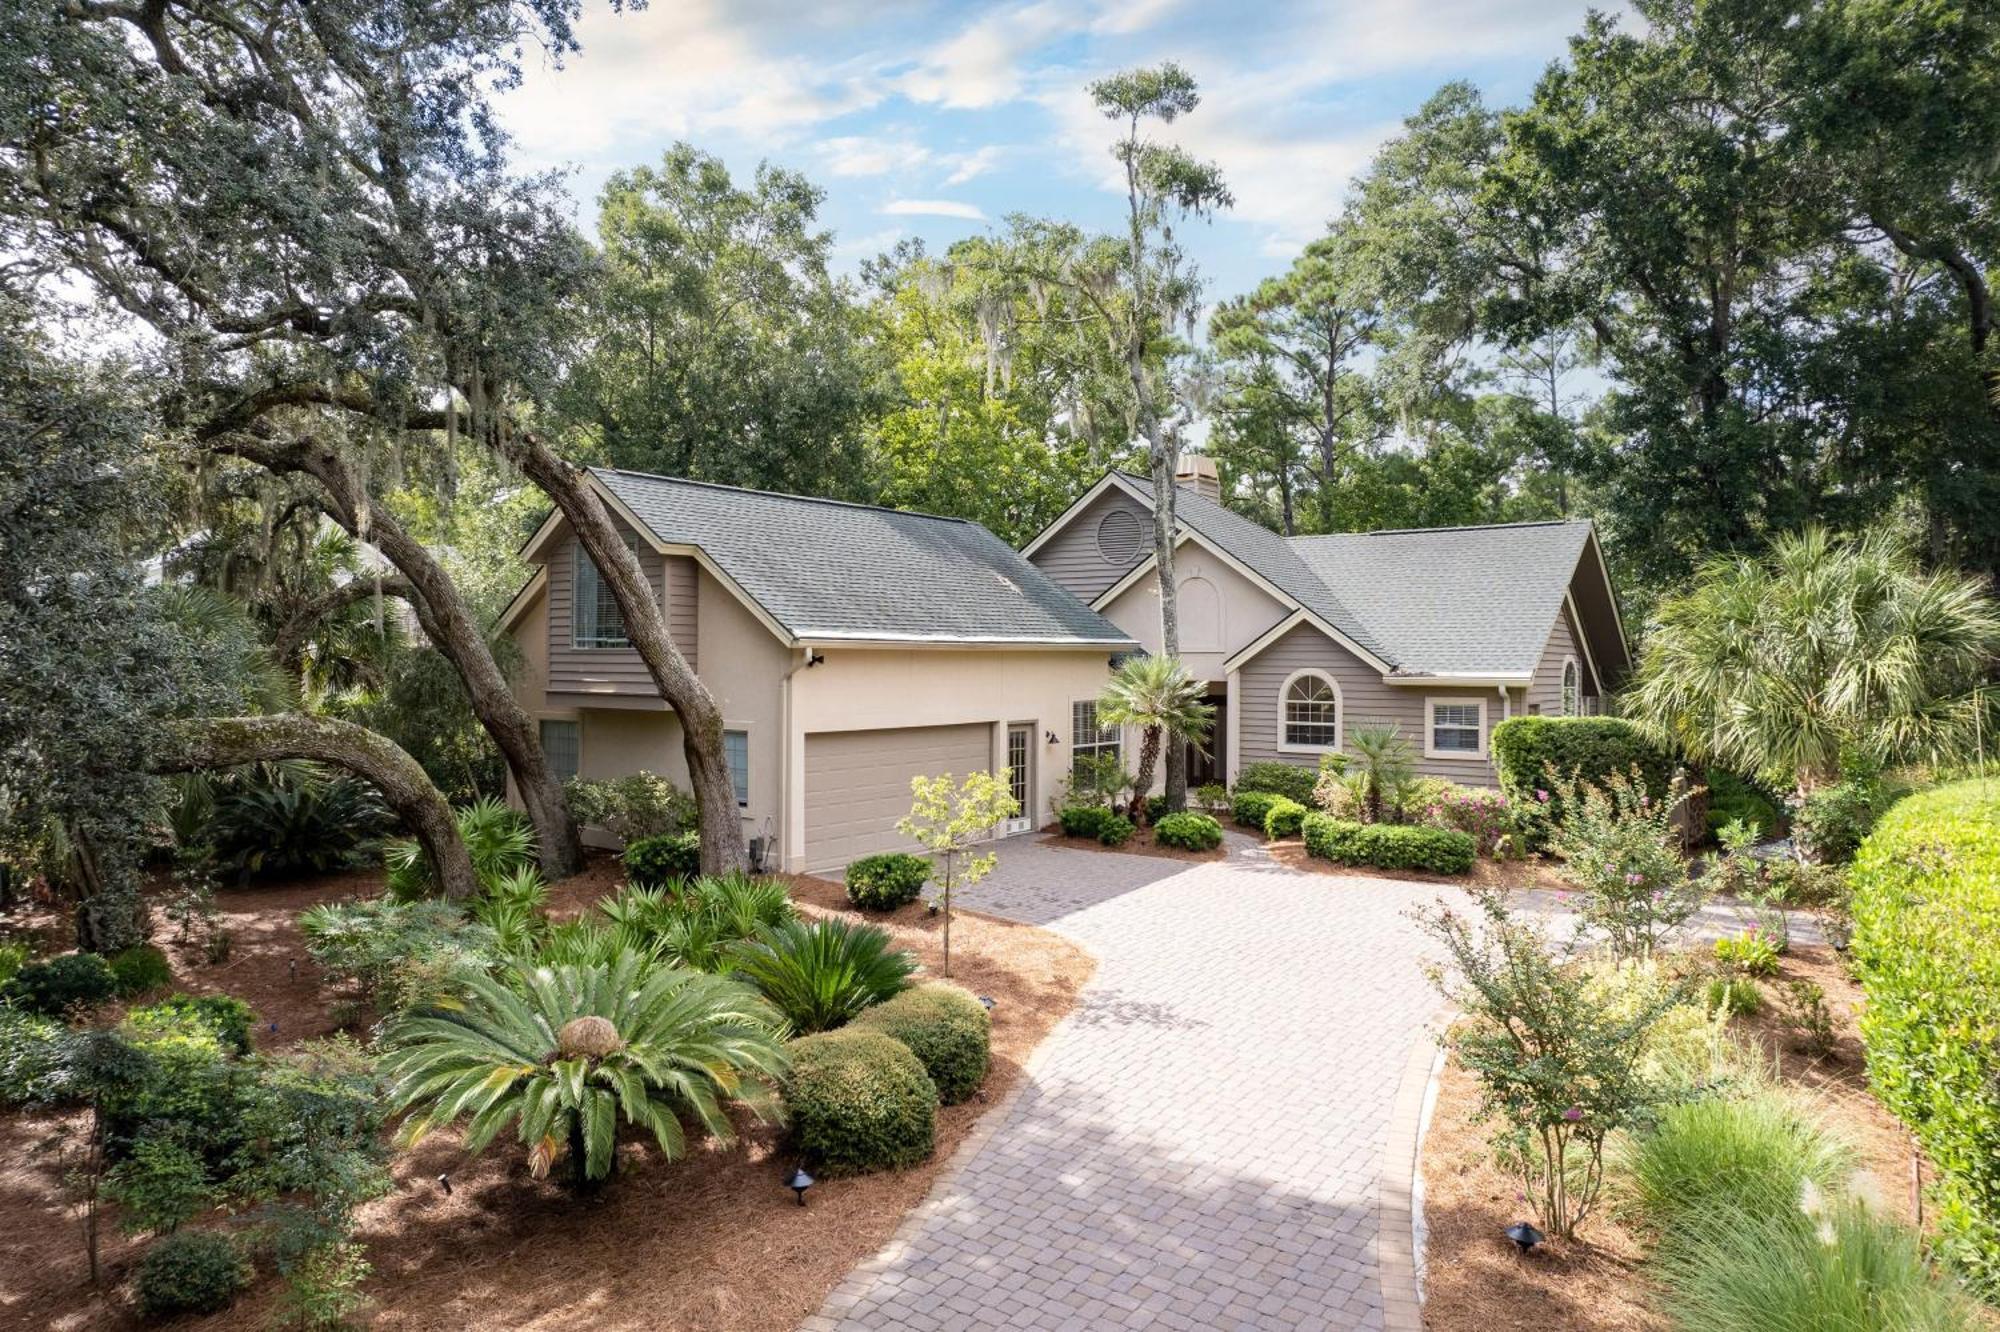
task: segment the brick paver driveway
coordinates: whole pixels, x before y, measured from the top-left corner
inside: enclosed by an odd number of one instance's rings
[[[1385,1324],[1378,1244],[1378,1191],[1399,1083],[1438,1001],[1418,972],[1419,938],[1403,911],[1437,894],[1436,886],[1292,871],[1233,833],[1227,861],[1200,863],[1054,847],[1024,837],[1002,845],[999,868],[962,901],[975,909],[1048,926],[1082,942],[1101,963],[1077,1009],[1050,1037],[1004,1119],[910,1219],[891,1245],[838,1288],[809,1329],[1382,1328]]]

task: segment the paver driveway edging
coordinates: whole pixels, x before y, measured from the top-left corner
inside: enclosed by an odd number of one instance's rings
[[[1426,1103],[1441,1062],[1441,1050],[1431,1039],[1419,1039],[1413,1046],[1399,1084],[1384,1157],[1379,1196],[1380,1224],[1377,1255],[1383,1302],[1385,1332],[1422,1332],[1421,1285],[1418,1266],[1421,1201],[1418,1188]],[[1440,1010],[1440,1024],[1447,1010]]]

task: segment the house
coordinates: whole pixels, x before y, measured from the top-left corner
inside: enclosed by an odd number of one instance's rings
[[[1586,522],[1545,522],[1285,538],[1223,506],[1212,459],[1187,457],[1177,478],[1175,571],[1181,654],[1217,711],[1217,730],[1206,755],[1190,755],[1191,782],[1233,782],[1244,765],[1269,759],[1311,766],[1360,726],[1394,726],[1411,743],[1418,773],[1472,785],[1497,785],[1489,744],[1492,727],[1514,715],[1591,713],[1631,668],[1629,650],[1598,539]],[[1151,480],[1114,471],[1105,476],[1023,550],[1029,561],[1150,651],[1160,644],[1159,586],[1153,557]],[[1116,748],[1127,739],[1108,729],[1097,733],[1099,750]],[[1079,705],[1076,729],[1092,735],[1094,716]]]
[[[968,521],[599,469],[589,479],[619,523],[661,599],[677,644],[718,701],[746,839],[763,839],[767,863],[789,869],[827,869],[869,852],[909,847],[893,826],[910,806],[911,776],[1008,768],[1026,814],[1047,810],[1069,768],[1075,705],[1097,697],[1115,654],[1136,649],[1135,641],[983,527]],[[647,770],[687,785],[681,730],[624,633],[619,608],[558,512],[547,520],[521,551],[537,569],[500,618],[523,658],[513,689],[539,723],[546,750],[560,775],[603,779]]]

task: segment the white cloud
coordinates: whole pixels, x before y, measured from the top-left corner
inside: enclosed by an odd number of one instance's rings
[[[927,199],[897,199],[883,205],[879,211],[885,215],[900,216],[935,216],[957,218],[981,222],[987,217],[977,206],[960,201]]]
[[[998,145],[987,145],[968,153],[942,154],[938,160],[952,168],[944,183],[949,186],[962,184],[990,171],[1000,160],[1003,151]]]
[[[876,176],[919,167],[931,160],[932,155],[929,149],[913,139],[858,136],[837,136],[819,141],[818,147],[832,175],[844,177]]]
[[[1080,18],[1058,0],[1038,0],[986,15],[922,55],[916,68],[897,80],[897,89],[912,100],[957,109],[983,108],[1013,100],[1023,88],[1022,60],[1060,35],[1077,30]]]

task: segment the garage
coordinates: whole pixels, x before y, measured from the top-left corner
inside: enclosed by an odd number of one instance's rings
[[[804,737],[805,865],[814,870],[837,868],[860,856],[882,851],[915,849],[894,827],[909,810],[911,778],[950,772],[957,776],[992,768],[992,725],[980,724],[812,733]]]

